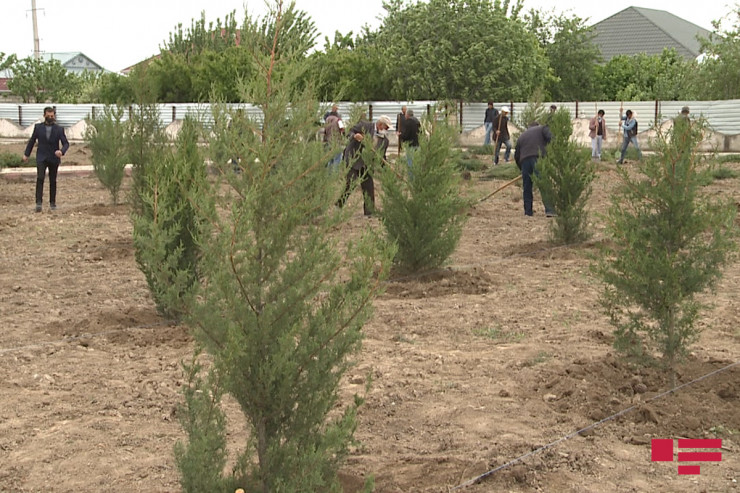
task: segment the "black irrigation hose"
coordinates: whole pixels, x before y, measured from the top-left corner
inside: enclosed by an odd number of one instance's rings
[[[636,409],[640,405],[634,405],[630,407],[561,438],[499,466],[448,490],[453,491],[473,485],[494,474],[499,471],[524,460],[529,457],[551,448],[563,442],[597,427],[600,425],[613,420]],[[740,361],[737,361],[727,366],[713,371],[696,379],[678,386],[655,396],[645,401],[644,404],[657,400],[675,392],[683,388],[698,382],[736,366],[740,365]]]

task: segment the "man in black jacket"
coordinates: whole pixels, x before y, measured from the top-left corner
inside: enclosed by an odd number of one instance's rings
[[[68,150],[69,144],[63,128],[55,123],[56,109],[47,106],[44,110],[44,122],[36,124],[26,147],[22,160],[27,162],[35,144],[38,140],[36,159],[37,167],[37,176],[35,194],[36,212],[42,212],[43,191],[46,169],[49,169],[50,191],[50,204],[51,210],[56,210],[56,188],[58,167],[61,163],[61,158]]]
[[[536,122],[531,122],[527,130],[519,136],[515,149],[515,161],[520,168],[522,173],[523,191],[524,213],[528,216],[533,216],[533,188],[532,173],[537,174],[536,163],[539,157],[545,156],[547,144],[551,141],[552,137],[550,129],[545,125],[541,125]],[[554,217],[555,211],[545,202],[545,211],[547,217]]]
[[[402,144],[405,144],[408,167],[412,167],[413,155],[419,147],[419,133],[421,124],[414,114],[413,110],[409,109],[407,112],[403,130],[400,137]]]
[[[493,101],[488,101],[488,106],[485,112],[484,121],[485,132],[484,145],[486,146],[490,145],[491,141],[491,137],[493,130],[494,123],[498,116],[498,110],[495,109]]]
[[[374,210],[374,182],[368,166],[363,157],[363,152],[366,142],[373,146],[373,150],[378,153],[385,160],[389,141],[386,134],[392,122],[388,116],[383,115],[374,123],[362,120],[350,129],[348,143],[345,149],[344,154],[346,164],[349,168],[346,178],[346,188],[337,202],[337,206],[342,207],[348,198],[355,181],[359,178],[364,200],[363,209],[366,217],[371,217]]]

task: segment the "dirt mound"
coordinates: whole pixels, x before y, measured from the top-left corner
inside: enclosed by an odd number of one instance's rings
[[[443,269],[415,276],[409,276],[389,281],[386,288],[387,296],[403,298],[420,298],[445,296],[451,294],[481,294],[489,292],[493,283],[489,275],[482,270],[474,269],[470,272],[450,269]]]

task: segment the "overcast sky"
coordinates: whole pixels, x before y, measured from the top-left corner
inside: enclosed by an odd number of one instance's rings
[[[186,27],[205,10],[207,21],[222,17],[236,9],[238,22],[242,20],[245,6],[252,15],[262,16],[266,10],[264,1],[220,0],[36,0],[41,50],[47,52],[81,52],[108,70],[118,71],[159,52],[159,47],[179,22]],[[540,0],[525,0],[525,9],[536,8],[571,14],[590,19],[590,24],[600,21],[630,6],[665,10],[711,31],[711,22],[731,12],[736,1],[716,0],[693,1],[683,0],[661,0],[636,3],[605,2],[596,0],[560,0],[556,2]],[[311,15],[320,33],[319,41],[323,46],[323,36],[328,35],[332,40],[335,29],[345,33],[351,30],[357,33],[365,23],[374,28],[380,25],[379,18],[383,16],[382,0],[297,0],[297,6]],[[0,20],[0,52],[17,54],[21,58],[33,54],[32,0],[2,0]]]

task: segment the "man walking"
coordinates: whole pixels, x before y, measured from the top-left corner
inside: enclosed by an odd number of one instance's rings
[[[24,163],[27,162],[35,144],[38,140],[37,155],[36,153],[37,174],[35,194],[35,212],[42,212],[43,188],[47,167],[49,172],[50,209],[56,211],[56,196],[57,174],[61,159],[70,147],[63,128],[55,123],[56,110],[52,107],[45,107],[44,112],[44,122],[36,124],[27,145],[22,159]]]
[[[620,113],[620,120],[624,122],[622,123],[623,135],[623,142],[621,150],[620,158],[617,162],[617,164],[623,164],[627,148],[630,142],[632,142],[638,153],[638,159],[642,159],[642,154],[637,140],[638,126],[637,120],[633,116],[633,112],[628,109],[623,117]]]
[[[522,175],[523,191],[524,213],[527,216],[533,216],[533,184],[532,175],[537,174],[536,163],[539,158],[545,156],[547,144],[551,141],[552,135],[549,127],[542,125],[535,121],[530,124],[527,130],[522,133],[517,140],[515,151],[515,161],[520,168]],[[555,211],[545,202],[545,210],[547,218],[555,216]]]
[[[498,164],[501,145],[506,144],[506,149],[504,158],[506,163],[509,161],[512,147],[508,126],[508,114],[509,110],[506,106],[502,106],[495,122],[495,140],[494,161],[494,165]]]
[[[364,121],[358,123],[350,129],[348,144],[344,152],[346,163],[350,168],[346,177],[346,187],[336,205],[341,207],[346,203],[355,181],[359,179],[364,199],[363,210],[366,217],[372,216],[374,209],[374,182],[368,166],[362,155],[367,141],[373,148],[385,160],[389,141],[386,134],[392,122],[388,116],[382,115],[375,123]]]
[[[604,110],[598,110],[597,115],[592,118],[589,123],[589,135],[591,139],[592,149],[592,160],[600,161],[601,157],[603,141],[606,139],[606,125],[604,117],[605,113]]]
[[[486,146],[490,145],[491,141],[491,136],[493,132],[493,128],[495,120],[498,116],[498,110],[495,109],[493,101],[488,101],[488,106],[485,112],[484,121],[485,132],[484,145]]]

